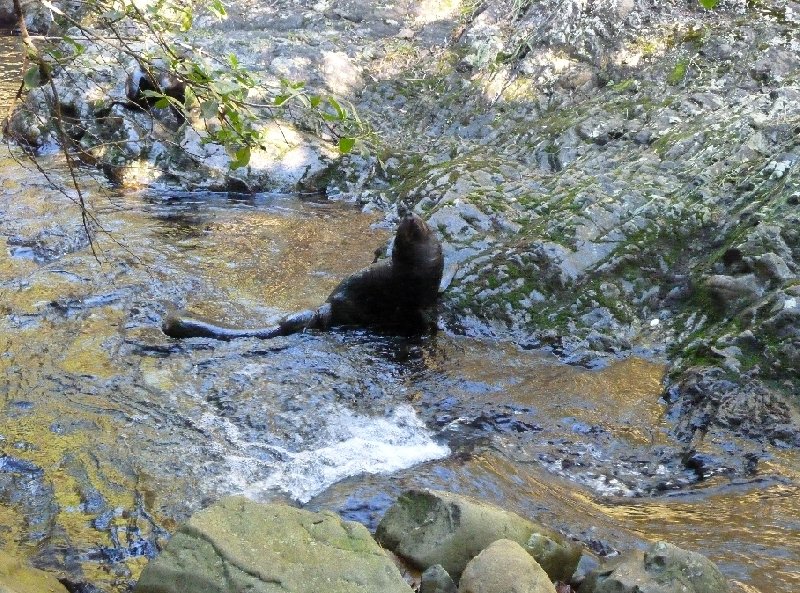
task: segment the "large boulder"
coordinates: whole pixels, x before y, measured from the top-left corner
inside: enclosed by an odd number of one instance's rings
[[[52,575],[25,565],[19,560],[2,553],[0,557],[0,593],[67,593],[66,588]]]
[[[195,515],[175,534],[162,554],[145,567],[134,593],[184,593],[190,591],[209,593],[231,593],[245,591],[252,593],[410,593],[412,589],[405,582],[393,562],[371,537],[367,529],[358,523],[344,521],[332,512],[313,513],[281,504],[260,504],[241,497],[230,497]]]
[[[596,570],[589,573],[579,589],[579,593],[725,593],[730,590],[727,581],[712,562],[700,554],[682,549],[676,546],[663,542],[656,542],[647,551],[636,550]]]
[[[523,546],[544,569],[552,580],[568,581],[574,571],[580,556],[580,548],[550,529],[495,506],[451,493],[427,490],[410,490],[402,495],[383,517],[376,531],[376,539],[385,547],[406,558],[423,570],[438,563],[454,578],[458,579],[469,561],[493,542],[502,539],[512,540]]]
[[[459,586],[459,593],[555,593],[556,589],[545,572],[522,546],[511,540],[502,539],[494,542],[468,563],[462,575]]]

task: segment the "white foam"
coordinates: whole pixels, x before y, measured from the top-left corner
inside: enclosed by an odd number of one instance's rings
[[[336,482],[353,475],[390,473],[427,461],[444,457],[450,453],[449,448],[434,441],[433,434],[419,419],[411,406],[404,405],[397,408],[387,417],[358,415],[344,408],[334,409],[327,417],[330,421],[325,431],[324,446],[295,452],[277,447],[268,448],[281,461],[269,460],[251,455],[258,449],[263,452],[265,448],[254,443],[240,443],[241,453],[226,457],[232,473],[228,476],[229,483],[249,498],[260,499],[269,491],[280,490],[303,504]]]

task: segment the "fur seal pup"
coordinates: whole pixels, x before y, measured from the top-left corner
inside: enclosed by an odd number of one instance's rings
[[[388,328],[403,332],[418,331],[424,325],[424,311],[432,306],[436,301],[443,272],[443,258],[441,245],[431,229],[419,216],[412,214],[402,220],[395,236],[391,259],[378,261],[344,279],[333,291],[322,306],[314,310],[303,311],[287,316],[275,326],[249,329],[231,328],[188,317],[167,316],[162,325],[163,333],[174,338],[205,337],[223,340],[250,337],[265,339],[288,335],[308,329],[326,330],[334,326],[368,326]]]

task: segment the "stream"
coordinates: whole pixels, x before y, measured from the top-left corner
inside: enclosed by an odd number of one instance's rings
[[[236,325],[261,325],[322,302],[342,277],[370,263],[392,232],[347,204],[289,196],[116,192],[83,170],[84,198],[101,228],[89,245],[74,190],[58,191],[17,149],[0,148],[0,336],[0,553],[13,554],[78,586],[85,583],[108,593],[128,592],[146,563],[189,515],[227,494],[241,493],[257,500],[289,500],[312,509],[328,508],[373,528],[395,496],[410,486],[444,489],[487,500],[577,536],[597,552],[609,553],[661,539],[708,555],[742,592],[789,593],[800,588],[800,455],[791,449],[761,448],[746,479],[704,469],[703,458],[725,459],[750,446],[730,440],[703,442],[692,464],[677,463],[681,446],[674,438],[661,394],[664,363],[631,357],[592,370],[564,365],[551,354],[454,334],[445,327],[434,335],[403,338],[360,330],[302,334],[268,341],[170,340],[159,329],[161,318],[174,307]],[[1,102],[14,95],[13,38],[0,38]],[[66,188],[67,170],[57,154],[41,158],[42,172]]]

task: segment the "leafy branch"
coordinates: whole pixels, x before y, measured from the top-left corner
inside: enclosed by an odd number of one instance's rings
[[[222,145],[231,157],[230,168],[234,169],[248,165],[253,149],[267,147],[263,124],[295,109],[303,109],[315,131],[335,140],[341,154],[349,153],[360,141],[367,146],[371,131],[358,117],[352,105],[342,103],[333,97],[310,93],[303,83],[282,80],[276,93],[242,65],[234,53],[222,58],[210,54],[190,43],[187,34],[196,20],[197,10],[201,7],[218,20],[228,16],[220,0],[205,3],[168,0],[156,0],[146,5],[130,0],[87,0],[84,14],[79,18],[66,13],[47,0],[42,0],[69,30],[54,42],[45,40],[36,46],[30,41],[32,50],[38,57],[25,72],[24,87],[34,89],[50,83],[55,76],[65,76],[91,44],[136,61],[139,71],[128,99],[146,110],[171,112],[181,125],[188,124],[200,130],[203,144],[214,143]],[[60,143],[64,146],[60,132],[56,130]],[[60,115],[53,109],[54,120]]]

